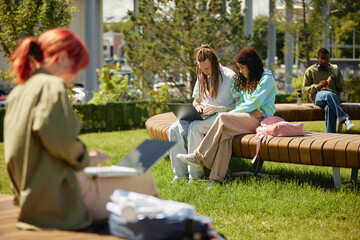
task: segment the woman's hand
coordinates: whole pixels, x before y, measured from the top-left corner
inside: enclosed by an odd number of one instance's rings
[[[107,162],[110,163],[111,161],[110,157],[106,154],[100,151],[97,150],[89,152],[90,162],[90,166],[102,166],[103,162]]]
[[[216,114],[214,113],[218,112],[218,106],[208,105],[209,106],[204,106],[203,111],[202,115],[203,114],[208,115]]]
[[[261,122],[264,118],[264,114],[260,111],[256,109],[257,110],[252,111],[252,115]]]
[[[201,114],[203,114],[204,108],[204,106],[200,104],[196,104],[198,105],[195,105],[195,109]]]

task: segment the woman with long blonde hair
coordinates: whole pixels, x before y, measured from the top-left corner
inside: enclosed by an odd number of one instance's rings
[[[214,115],[204,120],[197,120],[192,122],[183,120],[179,120],[172,124],[168,132],[169,141],[174,141],[178,143],[170,150],[170,156],[172,168],[175,175],[173,181],[183,178],[192,180],[202,177],[205,171],[202,168],[198,169],[188,166],[176,158],[176,154],[193,152],[200,143],[216,118],[216,113],[231,110],[234,106],[234,98],[239,96],[234,96],[231,90],[231,84],[235,81],[236,75],[232,70],[221,65],[218,57],[215,51],[207,44],[203,44],[198,48],[196,56],[197,76],[197,80],[193,90],[193,97],[194,99],[192,103],[198,112],[209,115],[214,114]]]

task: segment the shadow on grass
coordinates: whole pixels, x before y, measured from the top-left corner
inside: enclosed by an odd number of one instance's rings
[[[360,130],[355,130],[357,129],[351,130],[353,129],[349,130],[346,130],[346,129],[344,126],[343,129],[345,128],[345,130],[342,131],[342,133],[347,134],[360,134]]]
[[[306,166],[294,164],[279,163],[269,162],[265,161],[263,166],[262,173],[269,175],[270,178],[275,175],[278,175],[277,180],[285,182],[293,182],[300,186],[304,185],[308,185],[313,187],[317,187],[325,189],[334,189],[334,183],[332,170],[329,166],[330,171],[326,168],[318,166]],[[251,161],[249,159],[235,158],[231,158],[230,164],[229,166],[231,173],[247,171],[251,171],[252,167]],[[232,175],[228,175],[230,182],[237,179],[242,181],[255,176],[248,175],[236,176]],[[343,183],[350,182],[350,178],[349,174],[342,174],[342,179]],[[353,188],[357,191],[360,191],[360,187],[358,183],[350,187]]]

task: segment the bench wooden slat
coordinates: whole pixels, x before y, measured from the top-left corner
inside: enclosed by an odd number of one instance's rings
[[[269,158],[272,159],[277,159],[281,158],[279,156],[279,150],[278,145],[280,141],[283,138],[279,137],[275,137],[277,138],[272,138],[270,142],[269,140],[268,146],[269,152]]]
[[[300,150],[301,162],[302,164],[313,165],[320,164],[321,167],[322,165],[322,159],[319,161],[314,161],[314,156],[312,152],[313,148],[312,147],[314,143],[315,142],[324,138],[324,135],[320,133],[316,134],[312,133],[306,133],[309,134],[309,137],[305,138],[300,144],[299,148]],[[318,144],[320,143],[316,143],[314,144]]]
[[[358,168],[360,167],[359,160],[359,142],[351,142],[347,145],[346,158],[352,160],[347,162],[347,166],[350,168]]]
[[[285,162],[289,163],[290,161],[288,149],[288,139],[290,138],[284,137],[279,141],[278,146],[279,158],[277,160],[280,162]]]
[[[335,139],[327,141],[323,146],[323,153],[324,165],[333,166],[343,167],[347,167],[347,161],[346,156],[344,153],[342,157],[335,158],[335,154],[337,151],[339,155],[341,152],[345,153],[344,149],[346,149],[346,146],[349,142],[354,141],[359,141],[359,136],[352,135],[348,134],[350,135],[344,136],[340,139]],[[344,147],[340,148],[336,148],[338,145]]]
[[[262,159],[269,159],[269,151],[267,147],[263,148],[262,149],[261,145],[269,146],[268,145],[271,140],[271,138],[263,138],[261,142],[259,153],[259,158]],[[257,142],[256,138],[255,139]]]
[[[324,161],[323,154],[322,150],[325,143],[330,140],[337,140],[337,139],[341,140],[342,137],[345,137],[340,134],[333,134],[327,137],[315,140],[312,144],[311,147],[312,162],[314,165],[323,166],[324,166]],[[330,164],[329,166],[331,166]]]
[[[13,205],[13,196],[10,195],[0,194],[0,238],[3,239],[20,240],[24,239],[29,240],[50,239],[55,240],[61,239],[63,240],[67,239],[76,240],[81,240],[85,239],[94,240],[100,240],[104,239],[109,240],[120,240],[122,239],[112,235],[104,235],[93,233],[83,232],[69,231],[53,230],[31,231],[21,230],[17,229],[15,225],[19,214],[19,208]]]

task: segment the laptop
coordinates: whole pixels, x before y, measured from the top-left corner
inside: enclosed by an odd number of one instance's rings
[[[110,166],[105,166],[97,167],[93,166],[84,168],[84,172],[89,175],[99,177],[105,177],[128,176],[142,174],[152,167],[175,143],[175,142],[162,141],[158,140],[145,140],[135,149],[131,152],[122,160],[118,164]]]
[[[203,120],[215,114],[215,113],[210,115],[202,114],[199,113],[192,104],[182,103],[168,103],[167,105],[170,109],[176,116],[179,120],[185,120],[190,121],[199,120]]]

